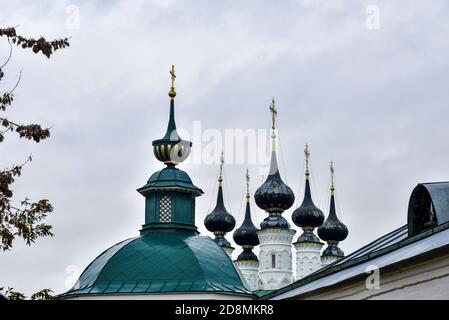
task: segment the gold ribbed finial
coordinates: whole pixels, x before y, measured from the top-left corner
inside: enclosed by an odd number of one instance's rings
[[[305,172],[306,178],[307,180],[310,174],[309,169],[309,162],[310,154],[308,146],[308,144],[306,144],[304,151],[305,159],[306,168]]]
[[[224,162],[224,151],[222,151],[220,159],[219,177],[218,180],[220,188],[222,185],[223,180],[222,178],[222,174]]]
[[[246,174],[246,197],[248,203],[249,201],[250,197],[249,188],[250,180],[249,171],[247,167]]]
[[[275,134],[276,125],[277,109],[275,103],[274,97],[273,96],[272,102],[269,108],[270,111],[272,115],[272,136],[271,134],[272,142],[272,150],[275,151],[276,143],[276,132]]]
[[[170,71],[171,79],[171,87],[169,93],[169,97],[173,100],[176,96],[176,92],[174,86],[174,82],[176,77],[175,72],[174,65],[172,65],[172,67]]]
[[[334,195],[335,194],[334,177],[334,167],[333,162],[332,160],[330,164],[331,178],[331,195]]]

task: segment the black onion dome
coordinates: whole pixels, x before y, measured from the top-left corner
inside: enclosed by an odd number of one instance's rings
[[[348,234],[348,230],[345,224],[342,223],[338,218],[336,214],[335,203],[335,197],[332,190],[330,205],[330,210],[329,215],[325,222],[318,229],[318,234],[321,239],[325,241],[338,242],[342,241],[346,238]]]
[[[219,184],[217,200],[216,206],[212,212],[207,215],[204,221],[206,227],[210,232],[217,233],[226,233],[231,231],[234,229],[236,222],[234,218],[226,209],[223,202],[223,197],[222,186]]]
[[[233,238],[236,243],[241,246],[249,246],[253,247],[259,245],[259,239],[257,235],[257,229],[253,223],[251,219],[250,205],[249,200],[246,204],[246,209],[244,221],[240,227],[234,231]]]
[[[295,210],[292,215],[292,219],[295,224],[300,227],[314,227],[312,228],[318,227],[322,225],[325,217],[323,213],[313,202],[311,195],[309,179],[306,178],[304,199],[300,207]]]
[[[289,208],[293,205],[295,198],[294,194],[290,187],[285,184],[279,174],[276,156],[275,152],[272,151],[270,171],[266,181],[256,190],[254,198],[258,207],[270,213],[281,213]]]

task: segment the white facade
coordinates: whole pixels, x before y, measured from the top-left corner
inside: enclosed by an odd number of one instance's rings
[[[255,291],[259,289],[259,262],[254,260],[237,260],[233,262],[242,275],[248,286],[248,290]]]
[[[321,263],[322,267],[326,266],[340,259],[340,257],[332,256],[322,256],[321,259]]]
[[[291,229],[270,228],[266,228],[257,231],[258,237],[260,242],[259,261],[259,289],[264,290],[274,290],[285,286],[293,282],[292,257],[292,239],[296,231]]]
[[[322,268],[321,257],[321,249],[324,244],[316,242],[295,242],[294,246],[296,250],[296,280],[301,279],[314,272]]]
[[[232,254],[235,249],[236,248],[230,247],[222,247],[224,251],[228,254],[228,255],[232,260]]]

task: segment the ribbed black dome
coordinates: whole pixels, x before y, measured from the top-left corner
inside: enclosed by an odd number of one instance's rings
[[[292,219],[295,224],[300,227],[311,227],[315,228],[322,225],[325,217],[322,211],[318,208],[317,208],[313,202],[311,195],[309,179],[306,178],[304,199],[300,207],[295,210],[292,215]]]
[[[222,187],[223,186],[219,185],[216,206],[213,211],[206,216],[204,223],[206,227],[210,232],[217,233],[226,233],[231,231],[234,229],[236,222],[234,218],[226,209],[223,202],[223,194]]]
[[[259,245],[259,240],[257,234],[257,229],[254,225],[251,219],[250,205],[249,200],[246,204],[246,209],[244,221],[240,227],[234,231],[233,238],[236,243],[241,246],[249,246],[253,247]]]
[[[289,208],[293,205],[295,198],[294,194],[290,187],[285,184],[282,180],[279,173],[276,156],[275,152],[272,152],[270,172],[265,182],[256,190],[254,198],[258,207],[270,213],[281,213]]]
[[[328,217],[321,227],[318,228],[318,234],[321,239],[325,241],[332,242],[338,242],[342,241],[346,238],[348,234],[348,230],[346,226],[339,220],[336,214],[335,205],[335,198],[332,192],[330,203],[330,211]]]

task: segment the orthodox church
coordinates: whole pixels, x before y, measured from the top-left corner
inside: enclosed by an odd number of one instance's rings
[[[345,256],[343,252],[337,244],[348,236],[348,228],[337,218],[335,204],[334,167],[331,161],[330,212],[325,222],[325,214],[314,204],[311,196],[309,163],[310,153],[307,144],[304,151],[306,168],[305,173],[305,192],[303,202],[292,214],[292,221],[303,230],[302,234],[293,242],[294,236],[296,232],[282,215],[287,210],[294,204],[295,196],[290,187],[283,182],[279,171],[276,150],[276,123],[277,109],[273,98],[270,108],[272,116],[272,145],[270,169],[265,182],[256,190],[254,197],[256,205],[268,214],[260,225],[258,230],[252,221],[250,209],[249,172],[246,173],[247,185],[245,218],[241,226],[235,230],[233,236],[235,243],[242,247],[242,251],[234,262],[244,279],[248,288],[257,294],[261,294],[281,288],[290,284],[296,280],[300,279]],[[234,218],[226,209],[223,203],[222,174],[224,159],[222,153],[218,185],[218,191],[216,207],[212,212],[207,215],[204,222],[207,229],[215,235],[215,241],[231,257],[234,250],[225,237],[226,233],[232,231],[236,223]],[[296,272],[293,271],[293,261],[292,248],[295,253],[296,263]],[[259,258],[254,254],[252,250],[255,246],[259,246]],[[321,250],[324,244],[321,240],[326,241],[328,245],[323,251]],[[319,238],[314,232],[317,227]]]
[[[237,220],[226,209],[223,194],[223,154],[219,170],[217,199],[215,207],[204,219],[205,228],[213,234],[213,238],[198,234],[195,218],[195,200],[204,193],[199,187],[195,186],[187,173],[177,167],[190,153],[192,142],[184,140],[178,134],[175,121],[175,71],[172,65],[168,124],[165,136],[152,142],[154,156],[165,165],[163,169],[152,174],[146,184],[137,190],[145,199],[145,222],[138,236],[124,240],[107,249],[89,264],[71,289],[57,298],[62,299],[364,299],[427,298],[449,298],[449,291],[445,289],[449,283],[449,182],[419,184],[411,194],[406,225],[378,239],[346,257],[338,245],[348,236],[348,228],[338,219],[335,203],[334,164],[330,165],[330,203],[327,217],[314,203],[311,190],[309,165],[310,153],[307,144],[305,148],[305,191],[301,205],[292,212],[292,221],[301,231],[299,237],[283,215],[295,203],[295,193],[282,179],[278,167],[276,125],[277,108],[273,99],[270,107],[272,124],[270,169],[264,183],[258,187],[253,196],[256,205],[267,214],[259,227],[252,222],[251,206],[250,177],[246,171],[246,205],[244,218],[236,229]],[[226,237],[232,230],[234,242],[241,248],[236,260],[232,260],[233,247]],[[370,267],[378,274],[365,275]],[[252,250],[258,246],[258,257]],[[439,278],[438,284],[434,283],[436,273]],[[373,279],[374,287],[368,284]]]

